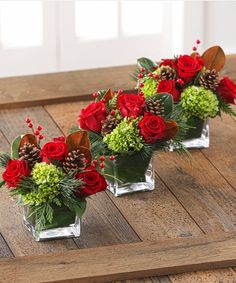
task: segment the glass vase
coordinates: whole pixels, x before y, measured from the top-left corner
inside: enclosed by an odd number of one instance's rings
[[[57,206],[53,206],[53,219],[51,223],[47,222],[45,223],[45,227],[41,232],[36,231],[35,224],[36,221],[34,212],[35,208],[34,206],[26,205],[23,210],[23,220],[24,224],[28,230],[32,233],[33,237],[36,241],[42,241],[56,239],[64,238],[79,237],[80,235],[80,218],[76,214],[76,213],[71,211],[68,207],[62,205],[61,207]]]
[[[188,125],[192,127],[187,131],[186,136],[183,142],[183,145],[187,148],[208,148],[210,143],[209,134],[209,119],[203,120],[196,117],[190,117],[188,121]]]
[[[154,189],[155,182],[154,181],[155,178],[153,162],[153,158],[143,159],[142,155],[138,152],[139,153],[124,154],[117,156],[113,162],[109,160],[105,161],[105,166],[104,171],[105,177],[108,183],[108,189],[117,197],[125,194],[143,191],[150,191]]]

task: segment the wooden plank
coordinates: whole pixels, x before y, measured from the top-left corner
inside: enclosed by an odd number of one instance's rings
[[[80,71],[63,72],[57,73],[8,78],[4,78],[0,79],[0,109],[20,107],[33,106],[59,102],[72,101],[80,99],[86,100],[90,99],[88,95],[99,89],[106,89],[110,87],[116,90],[120,88],[125,89],[133,88],[135,84],[131,79],[129,75],[134,69],[134,65],[128,66],[105,68],[95,69]]]
[[[0,258],[10,257],[14,256],[13,255],[5,240],[4,239],[0,233]]]
[[[134,88],[135,84],[131,79],[130,74],[134,71],[135,65],[105,68],[78,71],[64,72],[48,74],[17,77],[0,79],[0,109],[41,105],[53,103],[65,102],[83,100],[89,100],[91,93],[99,89],[106,89],[111,87],[115,90],[120,88],[125,89],[130,89]],[[236,74],[235,70],[236,62],[236,55],[228,55],[226,65],[224,69],[224,74],[229,76],[236,81]]]
[[[75,240],[79,247],[88,247],[101,246],[122,243],[138,242],[140,239],[105,193],[101,193],[88,199],[88,208],[83,218],[82,229],[82,233],[81,237]],[[35,107],[31,108],[28,108],[5,110],[0,111],[0,127],[7,139],[12,140],[17,135],[27,130],[24,120],[26,116],[30,116],[32,120],[36,125],[39,123],[43,125],[43,132],[46,136],[46,140],[49,140],[53,137],[61,136],[63,133],[58,128],[46,111],[41,107]],[[23,251],[26,253],[41,252],[37,250],[38,243],[32,247],[24,246],[28,239],[22,239],[22,241],[18,238],[14,240],[14,236],[10,234],[7,228],[10,224],[12,228],[16,220],[18,224],[17,229],[25,231],[21,224],[21,211],[15,207],[18,215],[17,220],[11,218],[11,221],[4,221],[1,225],[4,223],[6,229],[4,233],[2,231],[10,246],[10,241],[14,247],[14,251],[18,255]],[[4,196],[4,202],[0,208],[1,209],[5,208],[9,218],[13,204],[13,200],[10,202],[7,192],[2,190],[1,192]],[[62,242],[57,241],[57,245]],[[26,235],[24,231],[22,235]],[[31,236],[27,234],[28,238]],[[18,240],[17,244],[14,242]],[[43,248],[46,245],[42,245]]]
[[[0,260],[0,277],[3,282],[21,282],[86,282],[108,282],[114,280],[132,279],[136,278],[200,270],[206,270],[210,268],[228,267],[236,264],[236,233],[227,235],[214,235],[195,238],[175,239],[160,241],[155,243],[147,242],[128,244],[75,251],[70,251],[57,255],[51,254],[47,255],[19,257],[15,259],[4,259]]]

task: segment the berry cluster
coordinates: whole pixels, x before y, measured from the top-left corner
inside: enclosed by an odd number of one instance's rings
[[[38,137],[39,140],[41,140],[45,137],[40,133],[42,129],[42,127],[41,125],[38,125],[36,129],[34,129],[34,126],[30,118],[28,116],[25,120],[27,124],[28,128],[32,129],[33,134],[37,137]]]
[[[105,155],[101,155],[99,159],[99,161],[95,159],[93,161],[92,159],[91,166],[96,167],[96,165],[100,165],[98,166],[102,169],[105,168],[105,164],[104,161],[106,160],[106,156]],[[114,155],[110,155],[109,158],[110,161],[114,161],[115,160],[115,156]]]

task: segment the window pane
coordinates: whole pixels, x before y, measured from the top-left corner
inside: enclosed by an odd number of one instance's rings
[[[4,48],[36,46],[42,45],[43,39],[43,32],[42,9],[42,1],[0,1],[0,25],[1,43]]]
[[[163,5],[162,1],[140,1],[126,0],[121,2],[121,22],[122,30],[123,34],[129,36],[135,35],[156,34],[160,33],[162,31],[163,11]]]
[[[118,6],[117,1],[102,1],[76,1],[75,6],[75,14],[76,36],[81,40],[88,40],[107,39],[114,38],[118,36]]]

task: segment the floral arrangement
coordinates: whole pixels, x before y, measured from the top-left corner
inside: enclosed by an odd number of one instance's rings
[[[124,93],[122,89],[115,93],[110,89],[107,91],[100,91],[93,93],[94,101],[81,111],[78,118],[79,128],[88,131],[91,141],[93,158],[92,165],[94,166],[100,161],[99,167],[103,169],[104,175],[109,181],[115,176],[121,183],[126,181],[126,177],[130,181],[135,173],[137,177],[144,175],[154,151],[165,148],[172,144],[176,144],[180,145],[182,132],[184,127],[181,121],[175,120],[175,114],[172,95],[167,93],[157,94],[149,98],[145,98],[142,94],[132,93]],[[114,174],[114,164],[121,169],[119,174]]]
[[[81,217],[85,210],[86,206],[86,198],[89,196],[106,189],[107,184],[104,178],[91,164],[91,157],[90,142],[86,131],[78,131],[66,137],[55,138],[51,141],[46,143],[41,147],[40,143],[44,137],[41,133],[42,127],[39,125],[35,130],[32,121],[27,117],[26,122],[32,133],[25,134],[17,137],[13,142],[11,148],[11,155],[4,153],[0,155],[0,164],[4,169],[2,176],[3,181],[1,182],[0,187],[5,184],[9,189],[11,194],[19,196],[18,204],[30,207],[30,213],[29,217],[33,220],[37,233],[48,228],[55,228],[58,224],[62,225],[67,223],[69,217],[75,218],[75,216]],[[61,215],[56,215],[59,210]]]
[[[147,98],[151,97],[157,93],[166,92],[172,95],[174,102],[179,103],[179,107],[183,115],[187,118],[193,117],[204,120],[208,118],[213,118],[221,114],[222,111],[232,116],[236,116],[236,114],[230,106],[230,104],[235,104],[236,94],[236,85],[228,76],[220,77],[219,72],[223,67],[225,63],[225,55],[220,46],[214,46],[208,49],[201,55],[196,51],[201,40],[197,40],[191,55],[182,55],[169,59],[162,59],[161,63],[157,64],[148,58],[142,58],[138,59],[138,67],[133,76],[138,84],[137,89]]]

